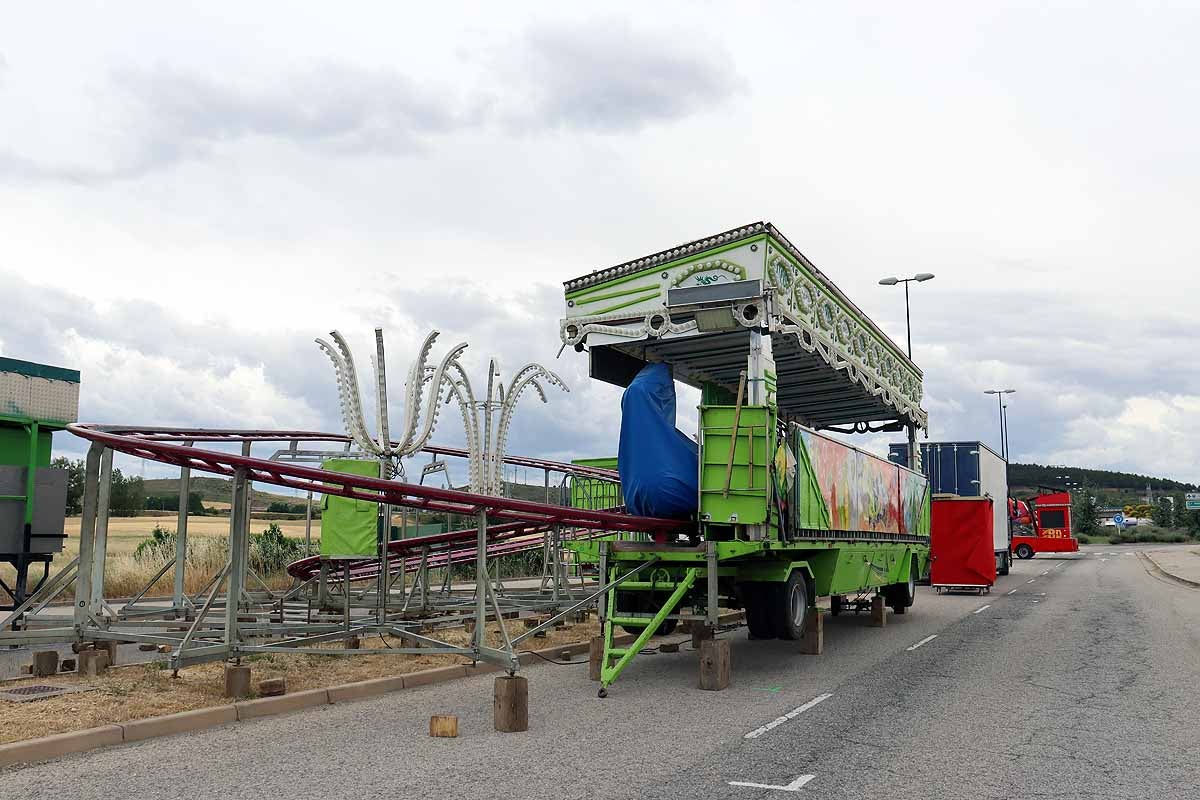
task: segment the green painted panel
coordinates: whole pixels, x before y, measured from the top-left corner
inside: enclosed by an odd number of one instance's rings
[[[716,523],[759,524],[768,521],[768,464],[773,455],[770,440],[773,427],[773,416],[766,406],[742,406],[735,439],[733,425],[736,410],[735,406],[702,405],[700,410],[702,435],[700,489],[700,519]],[[728,468],[731,438],[733,442],[732,470]],[[728,496],[725,491],[727,475],[729,482]]]
[[[373,502],[341,497],[334,495],[324,495],[322,507],[321,555],[333,559],[376,556],[378,551],[379,504]],[[378,478],[380,474],[380,464],[375,461],[348,459],[331,459],[322,464],[323,469],[334,472]]]
[[[0,464],[27,467],[29,463],[30,439],[30,434],[24,427],[12,425],[0,425]],[[35,460],[37,467],[48,467],[51,461],[52,435],[51,431],[39,430],[38,441],[38,449]]]
[[[0,357],[0,372],[10,372],[27,376],[80,384],[80,372],[76,370],[24,361],[10,358]]]

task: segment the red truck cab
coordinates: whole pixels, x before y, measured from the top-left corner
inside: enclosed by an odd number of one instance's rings
[[[1027,559],[1038,553],[1079,552],[1078,541],[1072,536],[1071,519],[1071,498],[1068,492],[1050,492],[1041,494],[1026,503],[1014,500],[1010,501],[1010,513],[1016,526],[1032,526],[1033,535],[1020,535],[1015,532],[1012,541],[1012,551],[1018,558]]]

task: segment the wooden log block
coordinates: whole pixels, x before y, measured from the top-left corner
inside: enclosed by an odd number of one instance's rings
[[[361,639],[356,636],[345,638],[344,643],[344,650],[357,650],[361,649]]]
[[[604,641],[603,637],[596,636],[591,638],[589,645],[589,679],[593,681],[601,681],[601,666],[603,658],[604,648]]]
[[[560,661],[570,661],[573,655],[571,650],[567,649],[563,649],[558,652],[558,657]]]
[[[501,732],[520,732],[528,730],[528,690],[527,679],[522,676],[503,675],[495,679],[494,688],[494,729]]]
[[[262,679],[258,685],[258,693],[260,697],[265,697],[280,696],[286,694],[286,678],[282,677]]]
[[[76,642],[71,645],[72,652],[78,654],[85,650],[93,649],[94,643],[92,642]]]
[[[103,675],[110,664],[108,653],[102,650],[90,650],[80,654],[80,658],[84,659],[80,664],[80,674],[90,677],[98,677]]]
[[[172,652],[172,646],[165,644],[158,644],[155,651],[161,654],[166,654]]]
[[[138,645],[139,652],[155,652],[157,648],[156,644],[150,643],[142,643]]]
[[[820,655],[823,651],[823,614],[820,609],[813,607],[808,610],[804,633],[800,641],[800,650],[801,654]]]
[[[871,601],[871,619],[873,627],[885,627],[887,619],[887,610],[884,601],[883,595],[875,595]]]
[[[250,696],[251,680],[251,667],[243,665],[234,665],[226,664],[224,674],[224,697],[244,698]]]
[[[434,715],[430,719],[429,734],[431,737],[446,738],[456,738],[458,735],[458,721],[456,716],[450,715]]]
[[[729,686],[731,673],[730,652],[730,644],[728,640],[705,639],[700,644],[700,688],[704,690],[715,691],[723,690]]]
[[[680,642],[664,642],[659,645],[659,652],[665,654],[678,653],[680,650]]]
[[[35,651],[32,655],[31,675],[39,677],[51,676],[57,674],[59,667],[59,653],[55,650],[49,650],[45,651]]]
[[[476,619],[469,619],[465,620],[463,625],[465,632],[469,635],[473,635],[476,629]]]
[[[108,666],[112,666],[116,664],[117,660],[117,651],[118,643],[113,640],[94,641],[93,646],[95,650],[107,653],[108,657]]]

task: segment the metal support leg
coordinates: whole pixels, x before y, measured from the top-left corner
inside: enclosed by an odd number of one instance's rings
[[[79,573],[77,578],[74,611],[74,622],[77,636],[82,634],[82,629],[88,619],[89,604],[92,594],[92,583],[93,547],[94,543],[99,490],[99,474],[101,455],[104,449],[99,443],[93,443],[89,449],[86,460],[80,536]]]
[[[717,626],[719,617],[718,598],[718,564],[716,542],[706,541],[706,561],[707,571],[706,584],[707,592],[706,625],[713,630]]]
[[[108,525],[111,496],[111,482],[113,450],[105,449],[101,457],[98,488],[95,535],[92,552],[91,587],[91,595],[89,601],[90,611],[98,617],[104,613],[104,583]]]
[[[176,535],[176,550],[173,589],[173,605],[176,617],[186,612],[185,598],[185,584],[187,544],[188,509],[190,498],[190,468],[182,466],[180,474],[180,488]],[[185,446],[190,446],[192,442],[184,442]]]
[[[478,526],[476,564],[476,581],[475,602],[476,622],[473,643],[477,655],[486,644],[485,627],[487,612],[487,597],[489,577],[487,568],[486,549],[487,514],[485,510],[479,510],[478,515]]]
[[[245,585],[249,507],[249,486],[246,469],[239,467],[235,472],[232,491],[229,547],[230,563],[227,577],[225,643],[227,659],[233,657],[240,642],[238,622],[239,607]]]

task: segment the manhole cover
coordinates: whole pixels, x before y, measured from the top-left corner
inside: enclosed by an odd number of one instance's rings
[[[77,687],[70,687],[47,685],[26,685],[0,690],[0,699],[16,702],[28,702],[75,692],[86,691],[91,688],[85,686]]]

